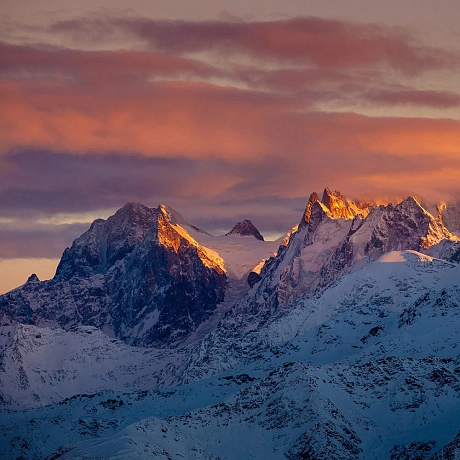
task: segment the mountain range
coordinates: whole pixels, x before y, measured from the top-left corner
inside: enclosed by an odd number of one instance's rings
[[[238,223],[226,235],[214,236],[183,218],[178,212],[163,204],[154,209],[134,202],[126,205],[106,220],[98,219],[63,254],[54,278],[45,282],[32,275],[24,285],[0,297],[0,407],[2,440],[0,451],[5,458],[166,458],[242,459],[460,459],[460,269],[459,212],[452,206],[425,207],[411,196],[394,206],[345,199],[339,191],[324,190],[322,197],[312,192],[298,223],[277,241],[266,241],[249,219]]]

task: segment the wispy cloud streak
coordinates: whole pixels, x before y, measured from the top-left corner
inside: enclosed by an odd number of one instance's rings
[[[403,29],[387,27],[374,24],[363,24],[313,17],[300,17],[276,21],[256,22],[204,21],[199,22],[172,20],[157,20],[141,18],[128,18],[107,17],[71,20],[54,23],[50,28],[51,32],[69,35],[76,41],[109,39],[121,31],[146,42],[152,49],[174,54],[186,54],[209,51],[216,51],[226,54],[243,53],[257,58],[270,59],[277,61],[311,64],[326,68],[346,68],[382,64],[386,64],[405,73],[413,74],[441,66],[449,67],[458,64],[458,57],[444,50],[417,43],[409,33]]]

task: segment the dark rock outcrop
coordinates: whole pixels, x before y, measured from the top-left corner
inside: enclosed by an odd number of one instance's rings
[[[259,240],[264,241],[263,237],[258,230],[251,221],[246,219],[241,222],[238,222],[229,232],[225,234],[227,236],[236,234],[242,236],[252,236]]]
[[[252,271],[248,274],[247,281],[248,283],[251,288],[261,280],[261,278],[260,274]]]
[[[151,209],[143,205],[129,203],[107,220],[96,220],[86,232],[64,251],[55,276],[52,280],[41,282],[31,277],[25,285],[0,297],[1,322],[17,321],[27,324],[58,324],[64,328],[80,325],[91,325],[110,332],[129,343],[136,345],[166,347],[178,345],[190,335],[202,322],[206,321],[224,298],[226,283],[225,271],[203,248],[184,232],[180,232],[170,222],[164,208]]]

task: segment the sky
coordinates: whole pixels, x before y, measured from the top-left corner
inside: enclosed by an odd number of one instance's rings
[[[98,217],[106,218],[128,202],[141,202],[153,208],[163,203],[173,207],[190,221],[216,235],[229,231],[237,221],[249,218],[268,239],[280,235],[298,223],[310,193],[328,188],[340,190],[348,198],[394,201],[412,194],[430,203],[457,200],[460,194],[460,28],[458,4],[449,0],[354,0],[232,1],[219,1],[69,0],[3,0],[0,15],[0,294],[20,285],[34,272],[42,279],[52,277],[61,254]]]

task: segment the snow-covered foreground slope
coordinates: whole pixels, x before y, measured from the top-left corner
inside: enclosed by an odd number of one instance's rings
[[[162,377],[161,372],[169,358],[180,363],[180,355],[167,350],[147,349],[129,346],[118,340],[112,339],[96,328],[89,326],[82,326],[67,330],[59,328],[39,328],[34,325],[20,325],[2,327],[0,339],[2,343],[0,377],[0,394],[3,405],[13,408],[35,407],[61,401],[76,394],[97,392],[106,389],[125,391],[140,389],[149,389],[177,384],[174,374]]]
[[[460,266],[412,251],[393,251],[355,268],[320,294],[301,297],[287,304],[262,325],[252,330],[244,325],[251,322],[250,312],[227,315],[216,329],[200,344],[176,350],[135,349],[107,338],[97,329],[84,327],[69,331],[22,326],[3,330],[0,376],[4,402],[36,407],[28,410],[2,412],[2,454],[8,458],[126,458],[202,458],[239,459],[243,458],[394,459],[451,458],[449,452],[458,452],[456,437],[460,429]],[[178,383],[182,379],[183,385],[161,390],[152,390]]]
[[[65,252],[55,279],[41,284],[34,276],[24,286],[0,298],[0,312],[5,321],[0,333],[0,418],[1,432],[0,455],[9,458],[68,458],[349,459],[444,459],[459,457],[460,421],[460,260],[458,239],[411,197],[392,207],[346,201],[339,192],[326,189],[321,200],[312,193],[300,223],[283,242],[266,242],[249,220],[238,223],[227,235],[215,237],[186,221],[179,213],[162,205],[154,210],[138,204],[127,205],[106,221],[98,221]]]

